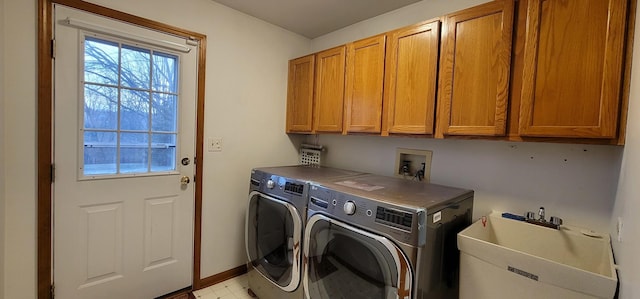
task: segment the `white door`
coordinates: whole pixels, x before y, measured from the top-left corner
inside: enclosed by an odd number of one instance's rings
[[[54,221],[53,270],[56,298],[152,298],[190,286],[192,281],[193,251],[194,186],[193,182],[194,158],[197,48],[185,45],[185,40],[62,6],[56,4],[54,31],[56,46],[54,69],[55,92],[54,101]]]

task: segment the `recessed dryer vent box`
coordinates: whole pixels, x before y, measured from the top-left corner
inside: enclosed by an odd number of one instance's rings
[[[411,180],[422,181],[428,183],[430,180],[430,175],[432,155],[432,151],[424,150],[397,148],[396,160],[394,173],[398,177]]]

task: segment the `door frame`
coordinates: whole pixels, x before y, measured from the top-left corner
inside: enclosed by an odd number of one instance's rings
[[[38,0],[38,31],[37,78],[38,82],[37,99],[37,248],[37,299],[51,299],[53,278],[52,260],[53,256],[52,247],[53,231],[52,227],[53,163],[53,71],[52,46],[53,32],[53,4],[58,4],[118,20],[127,23],[198,42],[198,60],[196,106],[196,145],[195,172],[193,262],[192,288],[196,290],[204,286],[200,278],[202,196],[203,157],[205,82],[206,50],[206,35],[137,16],[79,0]]]

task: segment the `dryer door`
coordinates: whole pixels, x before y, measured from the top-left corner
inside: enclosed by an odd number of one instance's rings
[[[281,200],[266,195],[259,192],[251,192],[246,221],[246,243],[249,262],[259,273],[285,291],[289,292],[295,290],[299,285],[301,274],[300,270],[301,252],[300,244],[302,231],[302,222],[299,214],[294,206]]]
[[[316,299],[325,298],[375,299],[411,298],[412,273],[407,260],[399,247],[386,238],[357,228],[320,214],[316,214],[309,218],[305,232],[305,262],[307,266],[305,270],[304,281],[306,298]]]

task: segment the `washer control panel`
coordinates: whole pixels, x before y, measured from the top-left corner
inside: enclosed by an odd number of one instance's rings
[[[250,190],[263,192],[263,193],[275,196],[285,200],[292,200],[301,201],[301,204],[307,205],[308,183],[296,179],[263,172],[258,170],[252,171]]]

